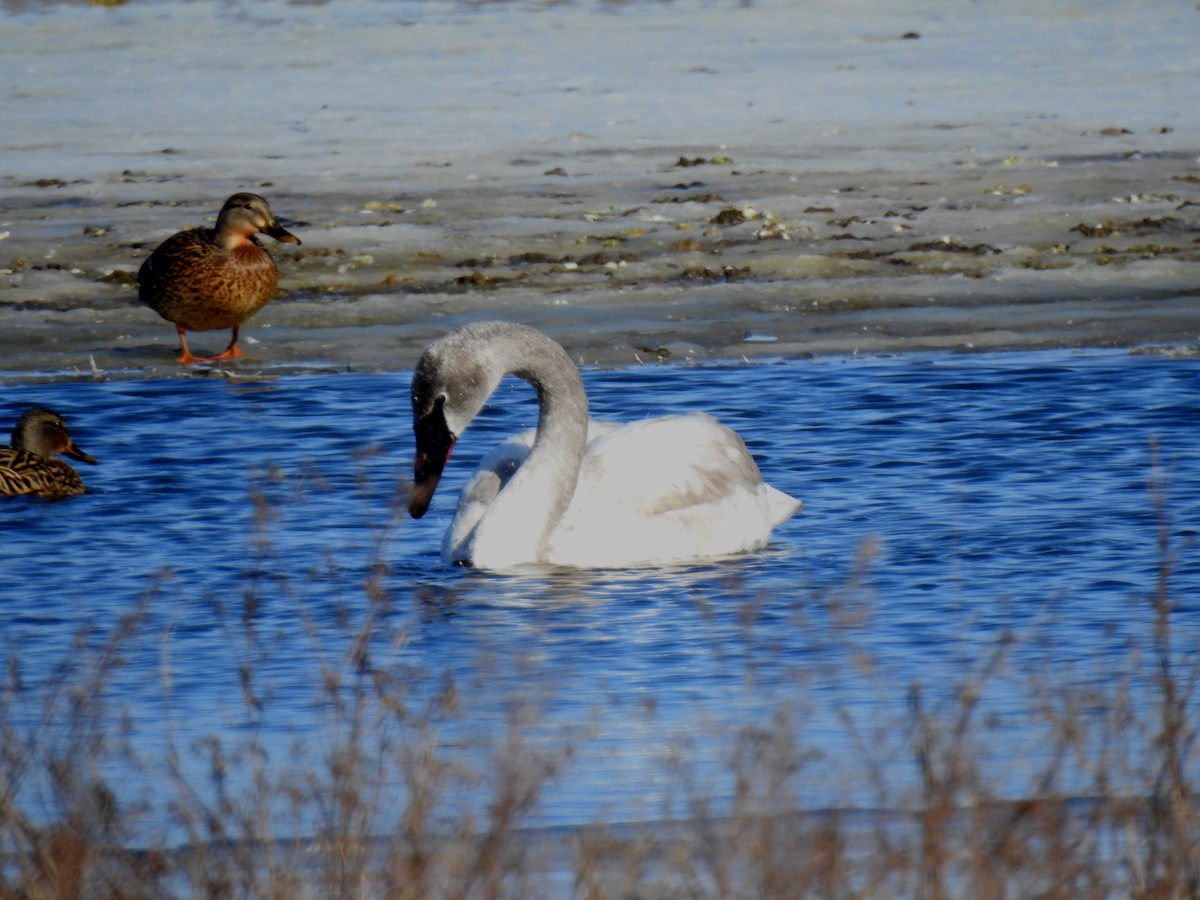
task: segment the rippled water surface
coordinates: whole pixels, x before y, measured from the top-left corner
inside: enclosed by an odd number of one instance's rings
[[[540,820],[561,823],[677,814],[659,797],[667,758],[685,745],[700,763],[700,780],[718,799],[731,791],[719,773],[729,735],[794,703],[795,726],[817,753],[805,800],[818,804],[856,802],[857,748],[843,718],[848,712],[864,730],[904,719],[909,689],[919,683],[935,703],[1015,636],[1003,675],[989,686],[988,707],[1013,723],[995,735],[1002,758],[1031,754],[1021,688],[1042,671],[1069,681],[1105,680],[1149,641],[1160,561],[1151,458],[1157,447],[1176,568],[1171,586],[1183,635],[1200,628],[1200,567],[1190,543],[1200,522],[1200,463],[1194,450],[1200,403],[1196,362],[1117,353],[1060,351],[968,357],[946,355],[586,372],[594,416],[628,420],[668,410],[704,409],[741,431],[768,481],[807,504],[761,554],[667,570],[498,576],[442,566],[436,553],[457,489],[481,451],[537,418],[531,390],[508,380],[462,440],[428,517],[418,522],[394,513],[397,487],[412,463],[406,375],[312,376],[240,383],[210,379],[13,386],[4,393],[4,422],[32,403],[57,407],[99,465],[83,472],[90,493],[56,505],[15,499],[0,509],[0,647],[20,658],[27,684],[41,684],[72,656],[78,628],[94,625],[93,644],[144,599],[150,621],[126,644],[108,708],[115,724],[124,709],[133,741],[148,759],[167,742],[256,731],[286,760],[298,741],[311,753],[324,746],[328,710],[320,700],[318,667],[337,662],[370,607],[386,613],[369,664],[404,675],[415,703],[455,684],[461,713],[445,726],[448,745],[499,736],[515,696],[532,698],[540,712],[534,733],[551,742],[580,729],[588,737],[546,796]],[[249,667],[266,714],[247,711],[240,672]],[[902,784],[910,774],[899,758],[886,776]],[[153,774],[122,776],[132,787]]]

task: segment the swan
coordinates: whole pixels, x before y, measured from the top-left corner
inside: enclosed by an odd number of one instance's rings
[[[538,426],[507,441],[487,455],[462,490],[456,513],[443,540],[442,560],[495,571],[530,563],[589,568],[665,565],[755,550],[768,543],[772,529],[802,509],[802,502],[764,483],[758,468],[740,436],[704,413],[672,415],[625,424],[590,421],[586,392],[577,369],[561,346],[534,328],[503,322],[478,322],[459,327],[432,343],[422,355],[413,374],[412,397],[416,452],[408,511],[418,520],[426,513],[454,444],[506,375],[513,374],[532,384],[539,398]]]

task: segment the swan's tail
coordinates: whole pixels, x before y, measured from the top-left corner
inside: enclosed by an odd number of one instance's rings
[[[769,485],[764,483],[767,493],[768,515],[772,528],[781,524],[803,509],[803,502]]]

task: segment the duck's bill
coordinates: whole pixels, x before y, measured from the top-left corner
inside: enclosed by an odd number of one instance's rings
[[[300,239],[284,228],[277,222],[273,222],[264,232],[279,242],[300,245],[301,243]]]
[[[83,451],[72,442],[63,452],[63,454],[77,460],[96,465],[97,461],[90,455]]]
[[[421,518],[427,511],[455,442],[455,436],[451,434],[446,426],[444,418],[439,410],[418,421],[415,427],[417,448],[414,464],[414,477],[409,499],[409,510],[412,517]]]

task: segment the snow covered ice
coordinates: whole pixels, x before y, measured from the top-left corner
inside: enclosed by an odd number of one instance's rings
[[[0,377],[173,374],[174,332],[137,303],[130,277],[156,243],[180,227],[210,224],[225,197],[240,189],[260,191],[305,243],[300,249],[272,247],[282,271],[281,295],[244,327],[249,355],[239,370],[406,369],[432,336],[481,315],[521,320],[551,332],[583,363],[622,364],[640,360],[1056,346],[1192,345],[1200,331],[1195,284],[1198,137],[1193,108],[1200,14],[1192,3],[1128,4],[883,2],[628,3],[254,2],[224,5],[205,0],[101,6],[8,2],[0,35],[0,322]]]

